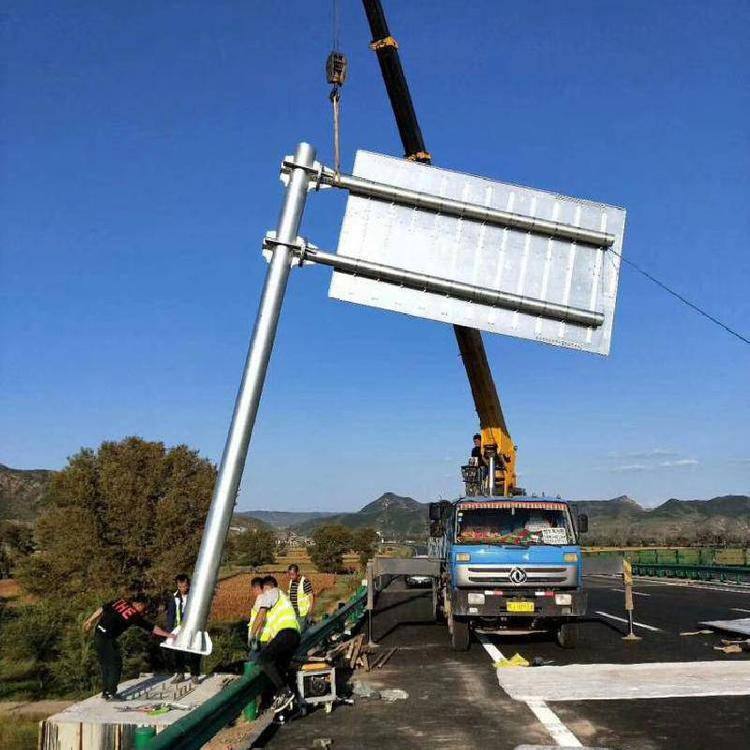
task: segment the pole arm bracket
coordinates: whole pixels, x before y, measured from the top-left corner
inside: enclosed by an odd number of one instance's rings
[[[310,265],[314,264],[314,260],[308,257],[308,253],[313,255],[318,249],[318,247],[309,242],[305,237],[297,236],[294,242],[283,242],[276,240],[276,231],[267,231],[263,239],[262,246],[262,253],[267,262],[270,262],[276,247],[286,247],[292,251],[291,265],[295,266]]]

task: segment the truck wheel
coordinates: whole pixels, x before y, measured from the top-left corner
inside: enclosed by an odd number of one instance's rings
[[[470,647],[470,630],[468,621],[452,618],[451,639],[451,646],[454,651],[468,651]]]
[[[579,633],[579,627],[577,623],[567,623],[559,625],[556,635],[556,640],[559,646],[565,649],[574,649],[577,645]]]

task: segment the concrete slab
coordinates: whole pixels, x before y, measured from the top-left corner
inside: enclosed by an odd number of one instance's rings
[[[687,697],[733,695],[750,695],[750,661],[707,661],[640,664],[594,664],[508,669],[497,669],[499,685],[515,700],[573,701]]]
[[[708,627],[713,629],[745,636],[750,638],[750,617],[730,620],[719,620],[700,622],[699,625]]]
[[[178,685],[169,685],[170,675],[146,675],[119,684],[119,693],[124,699],[120,701],[106,701],[99,695],[71,705],[66,709],[49,717],[41,725],[40,750],[130,750],[134,745],[135,726],[153,726],[157,733],[220,692],[228,683],[237,678],[233,675],[215,675],[203,678],[198,686],[192,687],[189,682]],[[163,713],[159,709],[169,709]]]

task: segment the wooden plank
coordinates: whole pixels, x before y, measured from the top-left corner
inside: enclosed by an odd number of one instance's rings
[[[386,652],[384,656],[378,663],[377,668],[379,669],[383,667],[389,660],[397,650],[397,647],[395,647]]]

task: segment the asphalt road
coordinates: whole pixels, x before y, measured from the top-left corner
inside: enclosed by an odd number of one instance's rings
[[[389,748],[513,749],[522,745],[592,747],[622,750],[701,750],[714,747],[729,750],[750,748],[750,695],[659,698],[525,701],[512,699],[500,685],[493,660],[518,653],[530,660],[538,655],[552,668],[570,665],[658,665],[689,661],[694,684],[702,682],[700,662],[750,661],[750,654],[726,655],[715,650],[720,635],[683,636],[682,632],[699,630],[699,620],[750,617],[750,591],[713,586],[703,587],[643,579],[637,580],[635,601],[638,642],[624,642],[625,624],[614,618],[623,617],[623,593],[617,580],[594,576],[587,580],[591,618],[582,625],[582,640],[576,650],[563,650],[547,637],[489,637],[473,642],[470,652],[456,653],[449,648],[446,625],[430,621],[431,592],[403,589],[398,580],[380,595],[373,635],[383,647],[398,646],[399,650],[383,669],[354,676],[377,690],[399,688],[408,692],[408,699],[391,702],[358,697],[355,706],[338,706],[330,716],[321,711],[268,732],[260,746],[272,748],[311,748],[316,738],[331,738],[334,750],[354,748],[385,750]],[[523,673],[533,682],[536,671],[531,667]],[[658,675],[661,666],[650,669]]]

